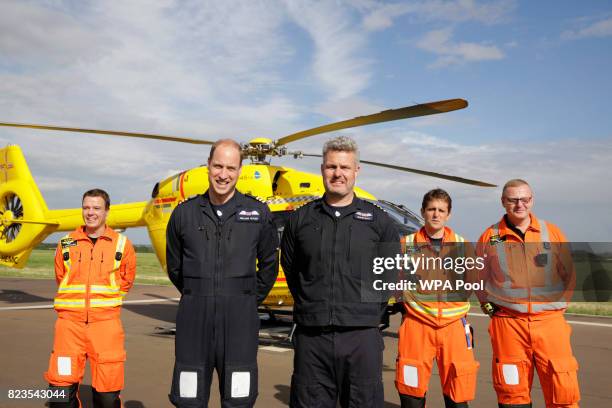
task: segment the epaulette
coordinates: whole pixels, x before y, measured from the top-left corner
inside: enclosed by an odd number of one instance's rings
[[[388,211],[384,208],[378,204],[376,202],[367,200],[362,200],[366,203],[370,204],[375,207],[379,209],[385,213],[388,213]]]
[[[267,204],[265,199],[262,198],[258,196],[253,195],[246,193],[244,193],[244,196],[255,200],[260,202],[264,204]]]
[[[299,205],[295,207],[294,207],[293,211],[296,211],[309,205],[311,205],[323,199],[321,198],[323,197],[319,197],[313,200],[307,201],[306,201]]]
[[[195,195],[192,195],[179,201],[177,205],[177,206],[182,204],[188,201],[190,201],[198,197],[199,195],[197,194],[193,194]]]

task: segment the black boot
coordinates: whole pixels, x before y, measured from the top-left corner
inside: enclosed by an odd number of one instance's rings
[[[59,386],[49,385],[49,390],[53,393],[48,405],[51,408],[79,408],[79,403],[77,395],[79,384],[77,383],[69,386]],[[58,397],[53,397],[56,395]]]
[[[425,397],[416,397],[408,395],[400,394],[401,408],[425,408]]]
[[[110,392],[99,392],[94,388],[92,388],[93,402],[94,408],[121,408],[120,391]]]
[[[449,396],[445,395],[444,394],[445,408],[469,408],[468,403],[466,402],[456,402],[452,400]]]

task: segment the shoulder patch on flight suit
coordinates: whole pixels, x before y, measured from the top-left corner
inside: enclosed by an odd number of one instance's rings
[[[77,241],[70,237],[66,238],[62,238],[60,241],[62,249],[63,248],[65,248],[73,246],[77,246]]]
[[[358,220],[365,221],[373,221],[374,219],[374,213],[372,212],[362,211],[358,211],[354,213],[353,218]]]
[[[256,209],[244,209],[246,210],[242,210],[236,214],[236,220],[239,222],[259,222],[261,218],[261,216],[260,212]]]

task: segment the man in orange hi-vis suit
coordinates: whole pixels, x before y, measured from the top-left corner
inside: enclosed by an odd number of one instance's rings
[[[473,354],[473,338],[466,315],[471,305],[466,300],[466,293],[433,293],[433,301],[424,300],[432,298],[418,289],[419,283],[429,280],[444,280],[455,283],[456,279],[463,280],[466,270],[460,270],[459,276],[452,276],[458,272],[434,266],[424,267],[415,267],[413,275],[418,290],[404,292],[405,313],[399,332],[399,341],[395,387],[399,390],[402,408],[425,408],[425,398],[432,369],[433,359],[437,361],[446,407],[467,408],[470,400],[474,399],[476,384],[476,377],[479,365]],[[450,217],[452,201],[448,193],[439,188],[428,192],[423,198],[421,213],[426,223],[417,233],[402,237],[402,245],[413,258],[421,256],[430,260],[451,257],[465,257],[468,247],[463,238],[448,227],[446,223]]]
[[[50,406],[57,408],[70,408],[82,406],[78,397],[78,387],[83,378],[86,360],[90,360],[92,375],[93,407],[116,408],[122,406],[119,394],[124,382],[124,363],[126,356],[124,345],[124,333],[120,319],[122,299],[131,287],[135,278],[136,260],[134,248],[125,236],[105,225],[110,206],[109,194],[100,189],[86,191],[82,200],[82,215],[85,224],[61,239],[56,251],[55,264],[56,279],[59,286],[54,302],[54,307],[58,314],[55,329],[54,345],[45,377],[57,398],[51,399]]]
[[[492,374],[500,408],[531,408],[530,392],[535,368],[538,374],[547,407],[577,407],[580,396],[577,375],[578,364],[573,355],[570,342],[571,327],[566,323],[563,315],[575,283],[574,271],[566,238],[556,225],[537,218],[531,212],[534,201],[533,193],[527,181],[514,179],[507,182],[503,188],[501,200],[506,213],[499,222],[488,228],[479,239],[478,254],[486,258],[482,276],[485,281],[485,291],[480,298],[484,312],[492,317],[489,329],[493,351]]]

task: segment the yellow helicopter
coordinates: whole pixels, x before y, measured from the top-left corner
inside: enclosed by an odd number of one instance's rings
[[[318,157],[322,155],[287,150],[286,144],[308,137],[324,133],[371,124],[448,112],[467,107],[467,101],[460,99],[450,99],[385,111],[325,125],[292,134],[273,141],[268,138],[256,138],[242,144],[243,156],[251,160],[251,164],[243,165],[237,187],[240,191],[258,197],[268,205],[274,216],[280,235],[287,215],[295,208],[323,195],[324,187],[320,176],[281,166],[272,166],[268,158],[290,155],[297,159],[305,156]],[[30,172],[24,156],[19,146],[10,145],[0,150],[0,264],[11,267],[20,268],[24,267],[33,248],[44,240],[49,234],[59,231],[70,231],[82,224],[81,208],[49,210]],[[171,213],[180,202],[194,195],[201,194],[208,188],[207,167],[202,166],[180,172],[157,183],[154,187],[149,201],[112,205],[107,221],[109,226],[116,229],[146,226],[155,252],[161,265],[165,270],[166,227]],[[74,132],[91,133],[207,145],[214,142],[182,137],[140,133],[0,122],[0,126]],[[357,187],[356,194],[360,197],[374,201],[388,211],[403,232],[408,233],[418,228],[421,222],[420,217],[401,205],[377,199],[371,194]],[[361,159],[361,163],[430,176],[483,187],[494,187],[495,185],[475,180],[388,164],[374,162]],[[282,270],[273,288],[263,305],[269,307],[291,305],[292,301]]]

